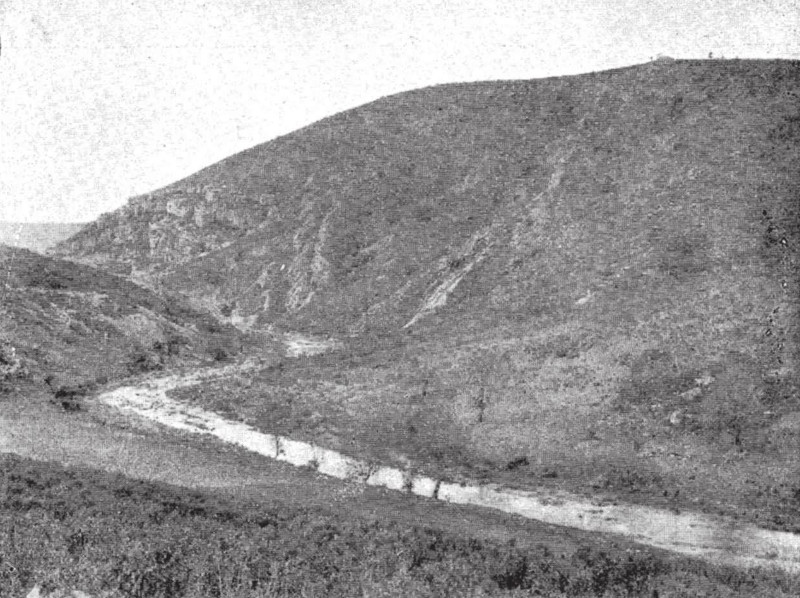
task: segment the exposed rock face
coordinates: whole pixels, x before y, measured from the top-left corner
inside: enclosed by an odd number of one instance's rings
[[[171,188],[131,199],[127,205],[115,212],[101,216],[96,222],[90,224],[83,233],[62,243],[54,253],[79,256],[91,263],[102,264],[111,269],[131,272],[132,267],[144,268],[157,272],[166,266],[179,264],[191,258],[226,246],[230,240],[255,228],[264,215],[251,209],[247,202],[234,206],[214,202],[214,190],[200,186],[187,185]]]

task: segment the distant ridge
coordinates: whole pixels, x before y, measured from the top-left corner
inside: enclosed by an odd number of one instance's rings
[[[87,223],[65,223],[61,222],[43,223],[0,222],[0,244],[33,250],[41,253],[62,241],[74,235],[84,227]]]

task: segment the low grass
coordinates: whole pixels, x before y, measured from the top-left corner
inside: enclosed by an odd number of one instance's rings
[[[609,555],[586,544],[569,554],[553,554],[546,548],[528,549],[417,527],[355,519],[322,510],[297,507],[259,507],[245,500],[139,481],[90,470],[69,468],[8,456],[0,456],[0,596],[21,596],[36,583],[46,590],[57,588],[78,589],[98,595],[139,597],[340,596],[747,596],[793,596],[800,590],[799,580],[790,576],[756,571],[745,573],[685,560],[669,561],[645,551]]]

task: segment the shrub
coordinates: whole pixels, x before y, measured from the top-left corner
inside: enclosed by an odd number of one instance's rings
[[[208,352],[215,361],[219,362],[223,362],[227,361],[231,359],[231,355],[228,349],[220,345],[216,345],[209,348]]]
[[[19,360],[16,355],[16,350],[11,344],[6,341],[0,341],[0,375],[4,378],[10,378],[18,372],[21,366]]]
[[[129,371],[133,374],[160,370],[164,367],[162,355],[148,351],[142,348],[133,352],[131,361],[128,367]]]
[[[54,392],[54,398],[50,400],[53,404],[60,405],[66,412],[72,412],[81,411],[83,407],[82,403],[83,399],[91,389],[91,385],[83,384],[73,385],[59,386]]]
[[[27,370],[16,355],[16,349],[11,344],[4,340],[0,340],[0,390],[4,389],[4,384],[16,378],[22,378],[27,374]]]
[[[62,388],[55,392],[55,401],[60,404],[65,411],[80,411],[81,407],[80,398],[84,395],[80,390],[71,388]]]

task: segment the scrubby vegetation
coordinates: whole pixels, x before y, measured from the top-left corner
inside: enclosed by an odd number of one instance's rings
[[[83,386],[165,367],[214,360],[221,350],[232,356],[238,354],[245,340],[232,326],[220,323],[212,315],[191,307],[180,297],[165,297],[112,274],[87,266],[43,256],[23,249],[0,246],[0,268],[4,272],[0,324],[4,339],[0,361],[0,378],[18,377],[27,371],[32,382],[42,383],[50,376],[53,388]]]
[[[594,305],[605,305],[622,327],[640,320],[670,348],[688,351],[698,335],[677,338],[672,322],[695,315],[710,328],[729,320],[738,331],[749,318],[763,318],[783,301],[781,285],[785,281],[788,298],[797,295],[797,192],[799,63],[795,61],[703,61],[678,60],[569,77],[440,85],[398,94],[337,114],[296,132],[239,153],[167,187],[130,200],[127,206],[94,222],[57,248],[60,254],[148,273],[167,288],[214,304],[221,314],[258,315],[259,322],[322,335],[375,334],[399,330],[417,313],[429,293],[448,276],[466,272],[440,310],[442,318],[421,318],[427,331],[443,334],[446,324],[487,329],[499,322],[555,326],[569,318],[592,320]],[[575,301],[590,291],[585,313],[571,313]],[[695,303],[701,294],[707,308]]]
[[[669,561],[647,552],[603,553],[586,546],[570,554],[552,554],[546,546],[530,550],[452,535],[423,527],[407,528],[391,523],[345,519],[342,515],[299,507],[261,508],[252,503],[140,482],[91,471],[68,469],[7,456],[0,458],[0,596],[18,597],[35,584],[47,588],[75,588],[92,593],[110,592],[115,596],[150,598],[292,596],[590,596],[792,596],[799,590],[798,580],[786,575],[744,573],[686,561]]]

